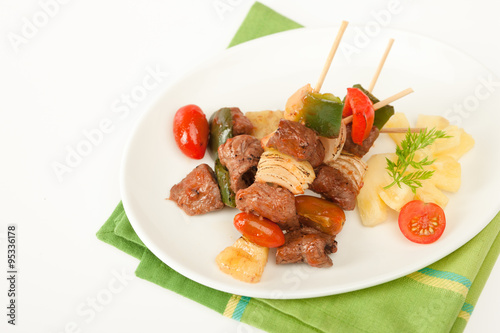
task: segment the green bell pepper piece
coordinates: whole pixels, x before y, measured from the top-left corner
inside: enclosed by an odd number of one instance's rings
[[[230,187],[230,179],[228,170],[223,166],[218,158],[217,158],[215,162],[215,166],[214,168],[217,180],[221,194],[222,200],[224,204],[230,207],[236,207],[235,194]]]
[[[210,136],[208,148],[210,154],[214,160],[218,158],[218,147],[226,142],[226,140],[233,137],[232,119],[231,110],[230,108],[221,108],[212,115],[209,122],[210,126]]]
[[[385,124],[394,114],[394,107],[390,105],[387,105],[375,111],[374,121],[373,126],[377,127],[378,129],[382,129],[382,128]],[[360,89],[365,95],[367,95],[372,102],[374,104],[380,101],[380,100],[376,98],[376,97],[366,90],[359,84],[356,84],[352,87]]]
[[[331,138],[338,137],[340,131],[342,118],[343,104],[341,100],[333,95],[328,93],[323,94],[315,93],[311,93],[306,96],[304,103],[304,118],[306,126],[316,131],[321,136]]]

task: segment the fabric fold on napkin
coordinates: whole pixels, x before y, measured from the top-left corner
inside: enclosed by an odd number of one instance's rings
[[[206,306],[223,315],[269,332],[437,332],[459,332],[463,331],[500,252],[500,213],[476,237],[451,254],[431,265],[399,279],[374,287],[342,294],[315,298],[288,300],[252,298],[219,291],[200,284],[181,275],[162,262],[149,251],[134,231],[120,202],[109,218],[97,233],[97,238],[140,260],[136,275]],[[231,42],[230,46],[273,33],[298,28],[302,26],[270,9],[257,1],[253,6]]]

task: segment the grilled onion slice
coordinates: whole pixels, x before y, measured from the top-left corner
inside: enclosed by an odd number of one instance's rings
[[[300,121],[303,115],[304,100],[308,94],[313,92],[313,88],[308,84],[298,90],[288,99],[285,107],[284,116],[285,119],[293,121]]]
[[[284,154],[275,149],[267,149],[261,156],[257,168],[257,172],[255,177],[255,181],[260,182],[267,182],[279,185],[287,189],[295,195],[302,194],[315,179],[315,175],[314,170],[308,161],[298,161],[292,157],[286,154]]]
[[[346,138],[346,126],[342,121],[339,135],[337,138],[333,138],[319,137],[325,149],[325,157],[323,163],[327,164],[333,161],[339,157],[343,148]]]
[[[359,157],[349,154],[340,154],[335,160],[328,163],[327,164],[337,169],[343,173],[347,177],[349,180],[350,178],[358,192],[363,185],[363,178],[367,168],[367,164]]]

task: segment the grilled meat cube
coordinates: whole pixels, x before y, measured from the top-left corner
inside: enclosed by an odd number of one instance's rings
[[[274,148],[283,153],[291,156],[300,161],[309,161],[312,166],[315,167],[321,164],[325,156],[325,150],[315,131],[306,127],[300,123],[288,120],[282,119],[279,124],[278,128],[267,142],[266,146],[270,148]]]
[[[328,255],[337,251],[337,243],[335,240],[335,236],[328,235],[310,227],[303,227],[301,229],[289,232],[285,234],[285,244],[277,249],[276,256],[276,264],[283,264],[304,262],[313,267],[329,267],[333,265],[331,259]]]
[[[222,201],[220,191],[213,170],[206,164],[201,164],[189,173],[182,181],[171,188],[169,200],[173,201],[189,215],[197,215],[206,213],[212,211],[221,209],[225,206]]]
[[[359,192],[359,189],[354,180],[336,168],[326,165],[322,165],[315,169],[316,177],[312,184],[309,187],[309,189],[321,195],[325,198],[337,204],[344,210],[354,210],[356,203],[356,197]]]
[[[251,185],[254,181],[258,163],[261,155],[264,151],[261,146],[259,140],[252,136],[243,134],[245,135],[239,135],[229,139],[223,144],[218,147],[218,154],[221,164],[228,169],[230,177],[231,188],[234,193]]]
[[[362,145],[359,145],[353,142],[351,134],[352,130],[352,122],[346,126],[346,139],[344,144],[343,151],[357,156],[362,157],[366,154],[373,145],[373,144],[379,135],[379,130],[377,127],[373,126],[370,132],[368,137],[364,140]]]
[[[236,197],[236,206],[239,210],[267,218],[276,223],[283,229],[291,230],[299,227],[298,218],[296,214],[295,201],[294,195],[289,191],[277,185],[256,182],[250,186],[237,192]]]
[[[244,134],[248,134],[248,135],[252,134],[253,129],[253,125],[249,119],[242,113],[240,109],[236,107],[233,107],[229,109],[231,114],[232,120],[232,132],[233,136],[236,136]]]

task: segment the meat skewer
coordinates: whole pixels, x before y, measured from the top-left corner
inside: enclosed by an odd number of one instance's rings
[[[303,210],[299,213],[295,196],[303,193],[308,187],[326,200],[319,199],[336,207],[341,211],[355,209],[355,200],[363,183],[363,176],[367,166],[360,158],[370,149],[380,130],[376,127],[365,137],[366,145],[356,144],[360,154],[344,149],[344,143],[351,145],[351,124],[347,130],[346,125],[352,122],[353,115],[342,119],[343,101],[331,94],[319,94],[348,23],[343,21],[328,55],[322,71],[314,89],[307,85],[308,106],[313,105],[322,113],[316,118],[296,119],[282,118],[277,130],[266,137],[263,142],[248,134],[253,129],[250,121],[236,108],[227,108],[231,114],[225,118],[232,120],[230,137],[222,136],[223,125],[218,136],[211,134],[215,139],[212,149],[219,164],[227,170],[228,187],[232,190],[236,208],[262,220],[267,219],[275,223],[285,232],[285,243],[277,248],[276,264],[304,262],[314,267],[328,267],[333,264],[328,255],[336,251],[335,235],[308,225],[300,218],[309,219]],[[193,170],[189,176],[171,189],[170,200],[175,201],[188,215],[196,215],[220,209],[226,204],[221,185],[208,165],[204,165]],[[368,102],[372,112],[414,91],[410,88],[379,102],[377,99]],[[394,41],[391,38],[368,89],[368,94],[373,90]],[[408,129],[394,128],[382,132],[401,133]],[[206,189],[195,184],[200,179],[210,185]],[[263,269],[268,253],[259,267]],[[378,113],[381,118],[386,112],[382,110]],[[321,126],[334,127],[325,130]],[[331,118],[332,114],[338,115],[336,119]],[[423,129],[412,129],[413,133]],[[358,134],[356,142],[361,142]],[[324,157],[328,151],[330,158]]]

